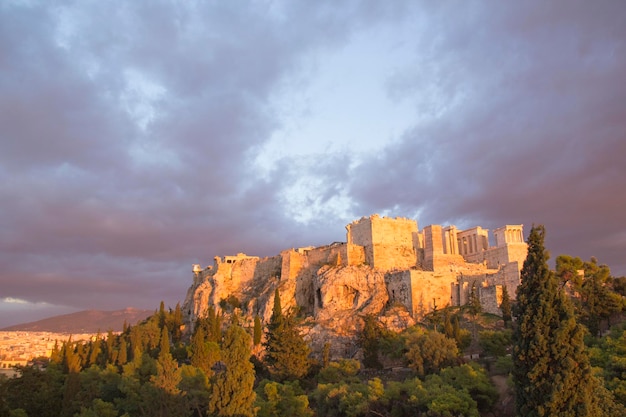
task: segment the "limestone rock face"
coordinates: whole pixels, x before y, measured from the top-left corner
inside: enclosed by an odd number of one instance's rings
[[[236,299],[245,323],[252,323],[257,313],[264,323],[268,323],[272,313],[275,289],[279,289],[284,312],[296,307],[305,318],[301,328],[303,334],[310,344],[313,352],[321,352],[325,343],[330,343],[333,357],[352,356],[356,350],[356,337],[363,324],[362,317],[367,314],[381,315],[389,299],[385,282],[385,272],[365,265],[353,266],[309,265],[300,269],[296,277],[284,277],[270,272],[277,270],[267,267],[268,263],[277,263],[270,258],[258,260],[237,261],[226,265],[221,263],[196,275],[193,285],[189,288],[183,310],[190,329],[198,317],[206,317],[210,305],[214,307],[217,312],[236,308],[231,303]],[[254,279],[241,278],[247,275]],[[255,274],[254,270],[265,272]]]
[[[367,266],[356,266],[338,267],[324,266],[318,270],[316,284],[316,300],[314,315],[317,320],[328,320],[336,317],[341,313],[347,313],[351,315],[380,314],[388,300],[388,296],[383,272],[374,269]]]
[[[203,269],[200,265],[192,266],[194,279],[183,306],[183,313],[190,330],[197,318],[206,316],[211,305],[218,313],[239,311],[244,326],[251,327],[256,315],[267,325],[272,314],[275,290],[279,290],[284,313],[292,309],[302,318],[301,330],[309,342],[314,353],[320,353],[326,343],[330,343],[332,357],[353,357],[358,351],[356,341],[365,315],[372,314],[388,329],[400,332],[436,309],[467,304],[471,287],[476,287],[483,310],[496,314],[504,285],[512,295],[519,284],[519,274],[527,249],[523,240],[522,225],[507,225],[494,231],[496,246],[489,247],[488,230],[477,227],[461,231],[452,226],[429,225],[420,231],[415,220],[372,216],[351,222],[347,227],[346,241],[317,247],[286,248],[278,256],[261,258],[240,253],[234,256],[216,257],[214,265]]]

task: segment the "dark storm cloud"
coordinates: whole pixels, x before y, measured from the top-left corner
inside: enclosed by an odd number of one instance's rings
[[[623,253],[626,246],[623,185],[626,172],[621,158],[626,154],[625,13],[620,1],[527,3],[438,2],[419,5],[378,2],[218,2],[202,4],[163,2],[90,2],[68,3],[6,2],[0,5],[0,262],[0,299],[9,297],[71,308],[154,308],[162,298],[168,305],[182,299],[190,281],[190,263],[211,263],[213,256],[242,252],[262,256],[273,255],[286,248],[342,240],[349,220],[376,212],[417,217],[421,227],[430,223],[480,224],[492,228],[507,223],[545,223],[552,252],[584,256],[594,255],[626,275]],[[398,67],[385,82],[389,98],[416,106],[415,126],[371,155],[358,151],[358,144],[349,147],[353,153],[277,157],[272,167],[261,173],[255,158],[283,123],[272,103],[276,96],[306,88],[327,51],[339,50],[358,34],[404,26],[408,36],[389,48],[408,47],[412,64]]]
[[[622,160],[626,152],[626,84],[622,81],[626,70],[626,10],[617,2],[584,3],[574,2],[555,7],[552,3],[531,7],[502,5],[484,10],[467,6],[473,12],[452,14],[446,9],[434,15],[433,25],[441,24],[438,37],[423,42],[414,66],[389,81],[390,94],[397,95],[434,91],[441,101],[438,108],[418,108],[436,115],[405,134],[401,141],[356,168],[352,189],[364,212],[387,210],[394,207],[406,213],[419,212],[421,224],[450,222],[465,227],[483,225],[492,228],[508,223],[525,223],[527,232],[532,223],[544,223],[548,231],[548,245],[555,255],[565,253],[586,258],[595,255],[612,267],[616,273],[626,274],[624,230],[626,226],[624,186],[626,167]],[[435,72],[436,77],[421,78],[421,73]],[[437,62],[437,69],[428,68],[431,62]]]
[[[75,308],[118,308],[130,305],[148,309],[163,299],[171,304],[185,296],[191,262],[209,263],[214,255],[243,251],[270,256],[307,233],[285,216],[278,188],[254,172],[254,158],[278,123],[269,101],[285,80],[297,75],[307,53],[347,41],[351,30],[383,15],[394,15],[396,9],[353,2],[338,8],[333,2],[310,4],[252,2],[244,6],[224,1],[206,5],[162,1],[123,3],[3,3],[0,15],[0,122],[2,129],[0,161],[2,211],[0,217],[0,296]]]

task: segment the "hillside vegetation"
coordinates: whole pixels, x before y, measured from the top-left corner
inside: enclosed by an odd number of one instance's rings
[[[520,306],[513,303],[513,321],[482,312],[472,299],[464,306],[437,310],[427,316],[424,321],[399,333],[388,331],[374,315],[364,315],[354,355],[331,357],[331,346],[326,345],[320,355],[311,355],[301,331],[298,311],[281,309],[280,293],[276,293],[271,319],[264,323],[259,317],[250,323],[241,321],[235,307],[229,315],[209,310],[207,317],[197,320],[192,333],[185,333],[180,306],[167,312],[162,302],[157,312],[138,325],[125,327],[121,334],[107,334],[87,343],[69,340],[56,348],[47,366],[22,367],[19,377],[0,381],[0,416],[166,416],[170,417],[233,416],[512,416],[516,414],[513,374],[521,369],[514,359],[520,345]],[[589,363],[594,380],[602,384],[594,388],[602,407],[596,415],[626,415],[626,326],[624,320],[626,278],[611,277],[609,269],[592,259],[588,262],[569,257],[558,257],[554,293],[562,294],[572,306],[571,325],[580,325],[585,343],[577,353]],[[593,415],[581,410],[564,415]]]

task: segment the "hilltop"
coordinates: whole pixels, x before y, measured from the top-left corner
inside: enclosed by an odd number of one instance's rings
[[[62,333],[75,333],[73,334],[88,333],[105,332],[109,330],[118,331],[122,331],[124,322],[133,325],[151,315],[155,311],[151,310],[142,310],[131,308],[127,308],[122,310],[109,311],[91,310],[86,310],[68,314],[60,315],[32,322],[15,325],[1,329],[1,331],[24,331]]]

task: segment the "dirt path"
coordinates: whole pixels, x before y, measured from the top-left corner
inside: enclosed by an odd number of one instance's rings
[[[497,416],[504,417],[511,417],[515,416],[515,403],[513,393],[511,389],[507,383],[507,377],[502,375],[495,375],[491,377],[491,378],[497,390],[499,395],[499,399],[496,405],[494,406],[494,410]]]

